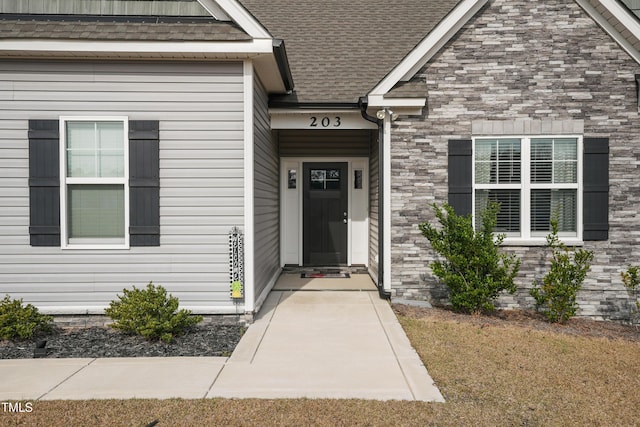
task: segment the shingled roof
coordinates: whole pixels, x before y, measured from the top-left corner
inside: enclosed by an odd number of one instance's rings
[[[296,89],[294,93],[280,100],[287,103],[356,103],[359,97],[366,95],[389,72],[458,4],[460,0],[405,0],[394,2],[379,0],[239,0],[275,37],[284,38]]]
[[[251,40],[251,37],[233,23],[218,21],[210,17],[201,19],[195,18],[172,18],[154,19],[150,17],[134,17],[76,16],[70,15],[64,16],[28,15],[21,16],[0,14],[0,39],[27,39],[110,40],[169,41],[242,41]]]

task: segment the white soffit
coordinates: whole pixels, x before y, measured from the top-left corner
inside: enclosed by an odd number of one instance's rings
[[[426,64],[431,57],[441,49],[457,32],[460,28],[486,4],[488,0],[462,0],[412,51],[369,93],[369,94],[383,96],[391,90],[398,82],[410,80],[416,72]]]

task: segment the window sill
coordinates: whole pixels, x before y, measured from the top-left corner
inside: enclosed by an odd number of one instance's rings
[[[547,244],[546,238],[533,238],[529,239],[511,238],[505,238],[501,246],[518,246],[525,247],[546,246]],[[560,241],[567,246],[571,247],[576,246],[582,246],[585,244],[582,240],[575,238],[564,238],[560,237]]]
[[[75,239],[71,240],[61,247],[64,250],[126,250],[130,248],[129,241],[121,238],[119,239]]]

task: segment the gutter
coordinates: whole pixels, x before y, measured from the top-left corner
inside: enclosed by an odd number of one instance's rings
[[[274,56],[276,60],[278,68],[287,92],[292,92],[294,88],[294,83],[286,52],[284,40],[280,39],[273,39],[273,50]]]
[[[384,299],[391,299],[391,293],[384,290],[384,237],[384,227],[382,226],[384,219],[384,180],[383,167],[384,155],[383,157],[384,134],[383,121],[375,117],[371,116],[366,112],[368,104],[367,96],[359,98],[358,103],[362,117],[369,122],[375,123],[378,127],[378,145],[379,149],[378,162],[378,284],[377,286],[380,297]]]

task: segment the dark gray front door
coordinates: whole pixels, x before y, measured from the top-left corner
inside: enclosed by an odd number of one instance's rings
[[[304,163],[303,170],[304,195],[303,200],[303,259],[304,265],[338,265],[347,263],[347,238],[348,198],[347,175],[348,167],[347,163]]]

